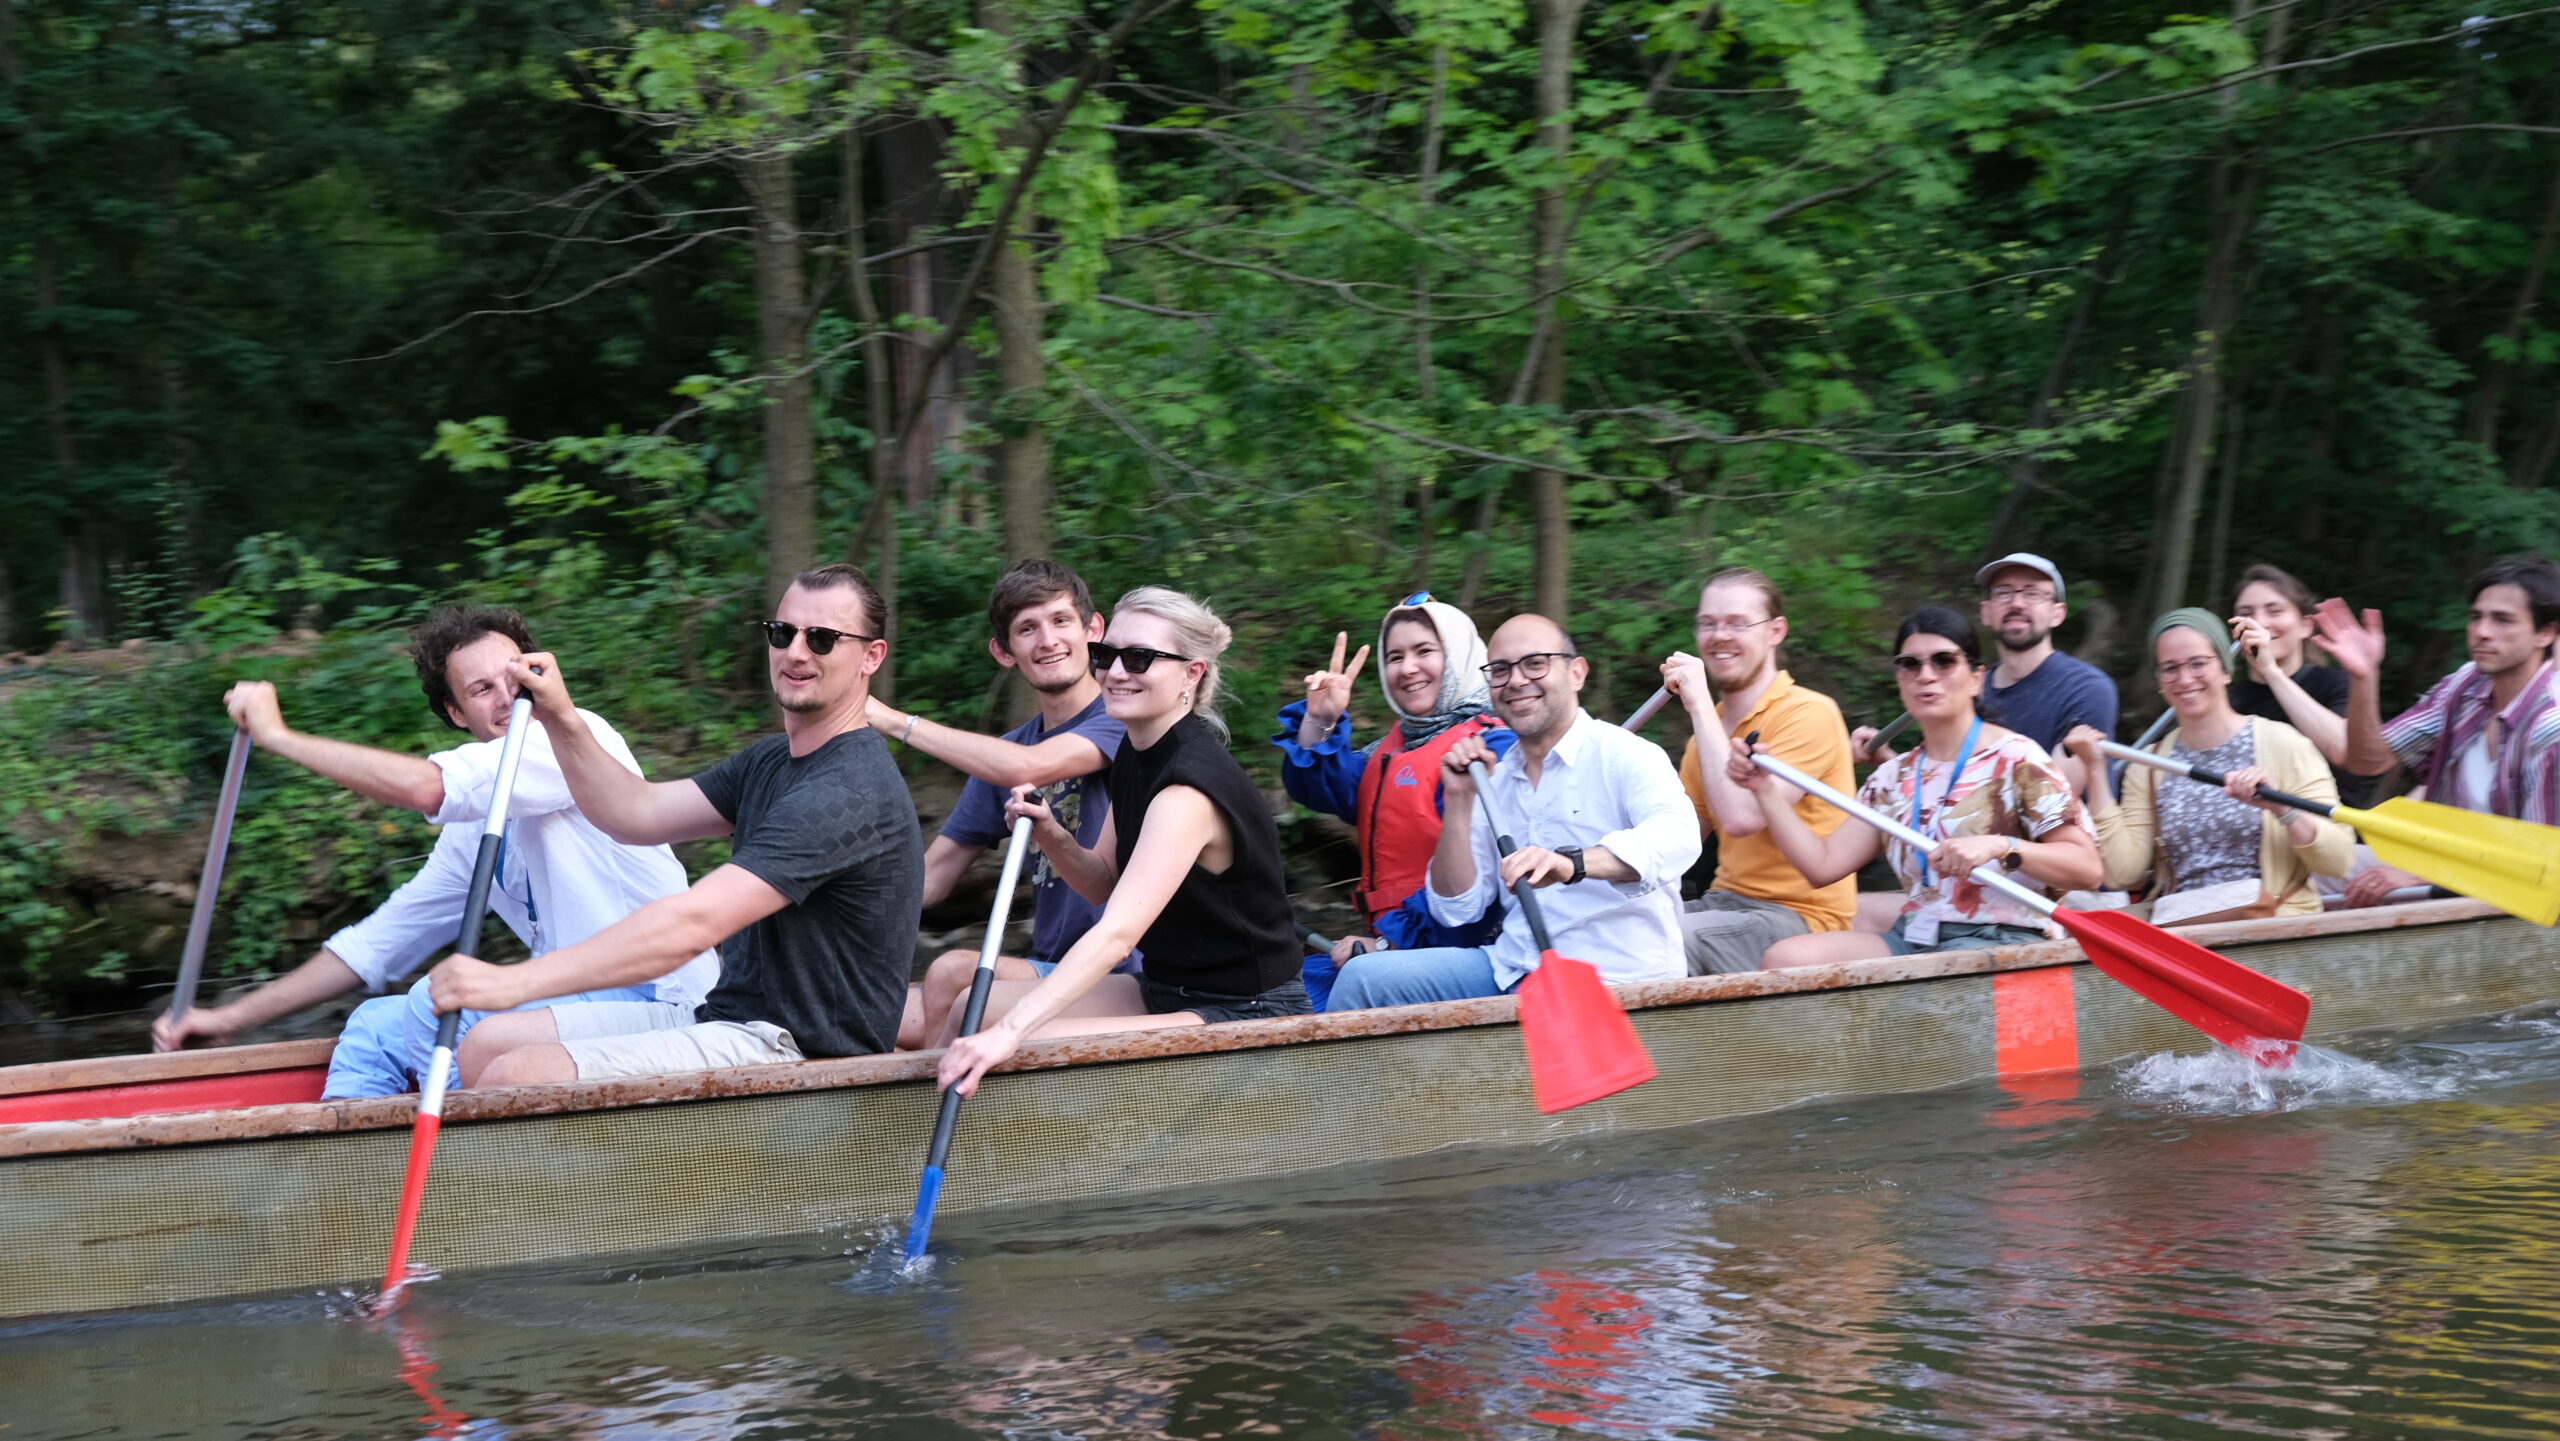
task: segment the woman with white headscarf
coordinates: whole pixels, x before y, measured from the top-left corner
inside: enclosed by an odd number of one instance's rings
[[[1352,956],[1374,950],[1486,945],[1501,926],[1498,910],[1461,929],[1433,921],[1422,892],[1442,821],[1438,778],[1443,752],[1462,738],[1481,734],[1499,755],[1514,739],[1492,715],[1483,671],[1487,652],[1475,625],[1462,611],[1419,591],[1389,611],[1378,630],[1376,672],[1398,724],[1366,750],[1354,748],[1347,713],[1354,680],[1372,651],[1367,645],[1345,666],[1346,633],[1337,634],[1330,667],[1305,676],[1307,699],[1283,707],[1273,744],[1284,752],[1283,783],[1291,799],[1354,824],[1362,860],[1361,886],[1355,901],[1369,917],[1373,935],[1337,941],[1330,956],[1310,958],[1306,979],[1319,1004],[1336,968]]]

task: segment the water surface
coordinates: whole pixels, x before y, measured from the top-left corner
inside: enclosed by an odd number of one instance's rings
[[[2364,1041],[2271,1083],[2230,1058],[2155,1058],[2072,1079],[1831,1102],[1656,1135],[1482,1152],[1106,1204],[945,1217],[928,1275],[883,1287],[866,1261],[884,1228],[622,1264],[471,1274],[420,1285],[397,1323],[363,1319],[345,1295],[308,1295],[0,1329],[0,1441],[63,1437],[1228,1437],[1859,1436],[1868,1437],[2553,1436],[2560,1426],[2560,1021],[2546,1011]]]

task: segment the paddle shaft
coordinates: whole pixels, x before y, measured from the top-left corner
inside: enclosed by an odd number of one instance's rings
[[[386,1301],[396,1299],[404,1282],[408,1255],[436,1140],[460,1024],[460,1011],[442,1013],[413,1125],[411,1145],[382,1286]],[[454,949],[460,955],[478,950],[487,909],[488,896],[503,846],[507,816],[524,746],[532,721],[532,696],[520,692],[514,701],[471,878]]]
[[[1870,809],[1846,795],[1762,752],[1754,752],[1749,759],[1764,770],[1892,836],[1926,853],[1934,852],[1940,844],[1918,831]],[[2057,904],[2012,878],[1995,865],[1986,863],[1972,870],[1973,879],[2031,907],[2040,914],[2051,916],[2058,908]]]
[[[177,984],[167,1016],[172,1023],[181,1020],[192,1005],[199,986],[232,830],[252,741],[247,731],[235,729],[186,939]]]
[[[1670,694],[1667,688],[1659,688],[1623,721],[1623,728],[1631,731],[1640,729],[1669,702]]]
[[[2148,747],[2164,734],[2174,719],[2175,711],[2165,711],[2150,724],[2134,744],[2138,747]],[[2122,777],[2125,767],[2121,759],[2109,768],[2109,786],[2120,791]],[[2108,745],[2115,744],[2109,740]]]
[[[961,1037],[975,1034],[980,1027],[991,988],[1016,885],[1030,842],[1033,820],[1025,815],[1014,822],[980,955],[958,1033]],[[963,1098],[956,1088],[944,1088],[904,1246],[905,1255],[912,1260],[923,1256],[944,1176],[944,1164]]]
[[[1469,770],[1476,787],[1477,799],[1489,824],[1495,833],[1498,854],[1507,858],[1517,847],[1491,796],[1491,773],[1483,762],[1470,762]],[[1542,957],[1552,951],[1552,943],[1532,886],[1524,876],[1512,888],[1530,928],[1533,940]]]
[[[2168,771],[2198,782],[2219,788],[2227,786],[2227,777],[2200,766],[2188,765],[2154,752],[2105,741],[2098,747],[2110,756]],[[2256,794],[2263,799],[2323,817],[2330,817],[2338,807],[2275,789],[2262,783],[2256,789]]]

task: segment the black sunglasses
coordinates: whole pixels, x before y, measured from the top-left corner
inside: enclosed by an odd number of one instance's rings
[[[1967,659],[1962,652],[1951,649],[1933,651],[1926,656],[1912,653],[1898,653],[1890,659],[1895,668],[1906,675],[1918,674],[1924,664],[1933,670],[1941,673],[1953,671],[1963,666]]]
[[[867,643],[880,638],[824,627],[805,627],[809,650],[813,655],[822,656],[829,654],[840,640],[850,640]],[[762,628],[769,647],[775,650],[787,649],[804,628],[780,621],[750,621],[745,624]]]
[[[1115,646],[1101,642],[1088,642],[1088,652],[1092,673],[1098,676],[1108,672],[1116,661],[1127,675],[1142,676],[1160,659],[1186,664],[1189,659],[1178,654],[1141,646]]]

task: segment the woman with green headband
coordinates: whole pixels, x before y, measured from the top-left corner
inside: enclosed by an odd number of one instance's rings
[[[2230,637],[2220,618],[2192,606],[2164,614],[2151,625],[2149,643],[2155,678],[2177,722],[2154,748],[2183,764],[2222,773],[2229,783],[2219,791],[2145,766],[2127,771],[2121,804],[2111,792],[2099,731],[2083,726],[2064,737],[2064,749],[2083,760],[2089,777],[2087,797],[2111,889],[2149,885],[2155,923],[2183,924],[2319,911],[2311,874],[2344,875],[2353,858],[2353,836],[2335,822],[2257,798],[2259,784],[2333,804],[2337,794],[2326,760],[2306,736],[2282,721],[2242,715],[2231,703]]]

